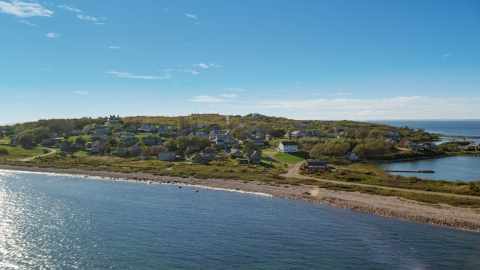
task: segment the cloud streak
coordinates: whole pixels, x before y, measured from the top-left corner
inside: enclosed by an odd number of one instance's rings
[[[362,119],[366,120],[377,119],[451,119],[453,114],[457,118],[470,119],[474,115],[480,114],[480,108],[478,104],[480,97],[456,97],[436,98],[420,96],[399,96],[390,98],[378,99],[327,98],[311,99],[272,99],[249,102],[237,102],[234,104],[228,104],[228,108],[237,108],[261,110],[267,112],[271,110],[281,112],[284,116],[297,119]]]
[[[30,3],[22,2],[17,0],[13,0],[9,3],[4,1],[0,1],[0,12],[13,15],[21,18],[39,16],[50,17],[54,12],[50,10],[45,8],[37,3]]]
[[[189,69],[185,69],[183,70],[176,70],[179,72],[183,72],[190,73],[194,75],[200,74],[202,73],[194,70]]]
[[[238,95],[234,94],[223,94],[220,96],[224,97],[234,99],[238,97]]]
[[[117,46],[110,46],[107,48],[112,49],[121,49],[121,47]]]
[[[198,19],[196,15],[192,14],[188,14],[187,12],[186,16],[194,19]]]
[[[51,32],[52,33],[48,33],[44,36],[51,38],[55,38],[60,37],[60,34],[55,33]]]
[[[453,53],[449,53],[444,55],[443,54],[442,59],[444,59],[451,56],[452,54]]]
[[[202,95],[200,96],[196,96],[192,99],[188,101],[194,102],[207,103],[209,103],[224,102],[225,100],[213,97],[206,95]]]
[[[58,7],[63,9],[66,10],[78,13],[80,13],[83,11],[81,10],[80,9],[65,5],[59,5]]]
[[[81,91],[78,91],[74,92],[75,94],[80,95],[87,95],[90,93],[88,92]]]
[[[192,64],[192,66],[199,67],[206,69],[210,68],[209,67],[209,66],[203,63],[199,63],[197,64]]]
[[[111,71],[106,72],[107,74],[111,74],[116,75],[116,77],[122,78],[141,79],[154,80],[165,79],[169,79],[165,77],[153,76],[135,75],[134,75],[130,73],[122,72],[117,72],[113,70]]]
[[[77,15],[77,16],[79,19],[91,21],[96,22],[98,21],[98,18],[90,16],[85,16],[81,14]]]
[[[33,24],[28,21],[24,19],[19,20],[20,23],[26,24],[31,26],[35,26],[35,24]]]

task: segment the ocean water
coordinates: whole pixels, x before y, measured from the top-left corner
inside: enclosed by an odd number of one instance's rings
[[[372,120],[368,122],[391,125],[392,126],[401,127],[406,126],[414,128],[424,128],[426,132],[434,133],[438,133],[446,135],[471,136],[480,136],[480,120]]]
[[[175,186],[91,179],[69,176],[29,173],[0,170],[0,269],[480,269],[480,233],[452,229],[376,216],[337,208],[258,195],[203,189]]]
[[[433,159],[417,160],[405,162],[391,162],[378,165],[379,168],[386,170],[434,170],[436,173],[414,173],[394,172],[390,172],[392,175],[415,176],[421,178],[435,180],[440,180],[453,181],[460,180],[468,182],[480,180],[480,156],[453,156],[451,157],[439,158]]]

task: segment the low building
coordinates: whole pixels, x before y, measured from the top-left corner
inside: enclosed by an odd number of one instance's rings
[[[142,141],[145,146],[160,145],[162,144],[162,139],[158,137],[145,137],[147,138],[142,138]]]
[[[164,161],[172,161],[176,159],[176,152],[174,151],[165,151],[163,152],[159,152],[158,155],[158,159]]]
[[[248,160],[249,163],[257,165],[261,163],[261,154],[259,152],[255,151],[250,151],[246,156]]]
[[[195,153],[193,157],[192,155],[191,161],[192,163],[197,164],[206,164],[207,162],[205,158],[205,157],[198,153]]]
[[[203,150],[200,152],[200,156],[201,155],[205,158],[207,162],[210,161],[214,160],[215,158],[215,151],[210,149],[211,150]]]
[[[125,129],[125,131],[131,133],[135,133],[137,132],[137,128],[135,126],[131,125]]]
[[[112,154],[117,156],[118,157],[123,157],[127,154],[128,150],[125,148],[119,148],[117,149],[113,151],[112,150]]]
[[[136,157],[140,155],[143,149],[143,148],[137,145],[135,145],[130,148],[130,152],[131,156],[135,156]]]
[[[328,169],[327,162],[314,159],[308,159],[307,162],[307,170],[310,172],[317,172],[323,170],[323,171],[327,171]]]
[[[347,160],[351,161],[355,161],[359,159],[358,155],[354,154],[356,153],[351,152],[349,153],[347,153],[344,158]]]
[[[286,153],[294,153],[298,152],[298,145],[296,142],[292,141],[281,141],[278,145],[276,149],[277,152]]]

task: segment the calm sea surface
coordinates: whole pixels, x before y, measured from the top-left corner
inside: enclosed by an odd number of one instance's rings
[[[394,162],[382,164],[377,166],[385,170],[434,170],[435,173],[413,173],[391,172],[389,174],[408,176],[414,176],[426,179],[441,180],[453,181],[460,180],[468,182],[478,180],[480,180],[480,157],[466,156],[454,156],[443,158],[411,161],[407,162]]]
[[[406,126],[414,128],[424,128],[426,132],[434,133],[438,133],[448,135],[471,136],[480,136],[480,120],[372,120],[368,122],[391,125],[392,126],[401,127]]]
[[[480,269],[480,233],[457,230],[375,216],[336,208],[257,195],[199,189],[199,193],[193,192],[198,188],[114,181],[88,179],[77,177],[5,171],[0,170],[0,269],[248,269]]]

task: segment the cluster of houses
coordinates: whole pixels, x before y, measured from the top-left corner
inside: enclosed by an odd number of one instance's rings
[[[193,163],[205,164],[216,158],[214,150],[224,150],[223,156],[233,156],[241,163],[247,163],[256,164],[260,163],[261,155],[253,150],[244,156],[238,149],[242,147],[243,141],[238,141],[227,131],[217,124],[204,125],[199,123],[197,128],[187,127],[180,131],[174,126],[167,126],[167,124],[154,124],[150,123],[137,126],[127,126],[124,131],[113,134],[123,146],[111,152],[118,157],[131,156],[139,156],[144,149],[136,144],[140,141],[146,146],[151,147],[153,151],[164,144],[161,137],[168,137],[174,139],[180,136],[190,137],[195,136],[211,141],[212,150],[202,150],[197,146],[189,146],[185,149],[187,153],[194,154],[191,159]],[[104,125],[89,129],[71,131],[61,136],[78,136],[84,134],[90,134],[91,142],[86,145],[74,143],[68,140],[63,141],[57,133],[50,138],[42,140],[42,145],[60,147],[61,151],[70,152],[82,150],[92,154],[103,152],[108,138],[114,128],[121,124],[120,116],[110,115]],[[306,137],[317,137],[340,138],[352,135],[344,131],[344,126],[333,126],[334,133],[323,134],[317,131],[307,131],[310,122],[303,121],[300,126],[295,126],[295,131],[286,133],[283,137],[290,140],[280,142],[275,149],[279,153],[293,153],[298,152],[298,145],[294,140]],[[250,127],[246,141],[253,143],[261,148],[269,141],[276,139],[271,135],[266,133],[266,127]],[[424,149],[435,150],[439,147],[433,143],[419,143],[411,141],[402,141],[404,146],[416,151]],[[381,136],[382,140],[395,144],[401,143],[401,139],[396,131],[392,129]],[[158,154],[158,160],[174,160],[178,158],[175,151],[167,151],[161,150]],[[358,156],[354,153],[346,153],[345,160],[357,160]],[[138,139],[135,134],[151,134],[156,133],[159,137],[145,137]],[[479,149],[478,143],[462,147],[463,150]],[[415,130],[411,129],[409,132],[422,131],[419,129]],[[240,127],[244,126],[240,122]]]

